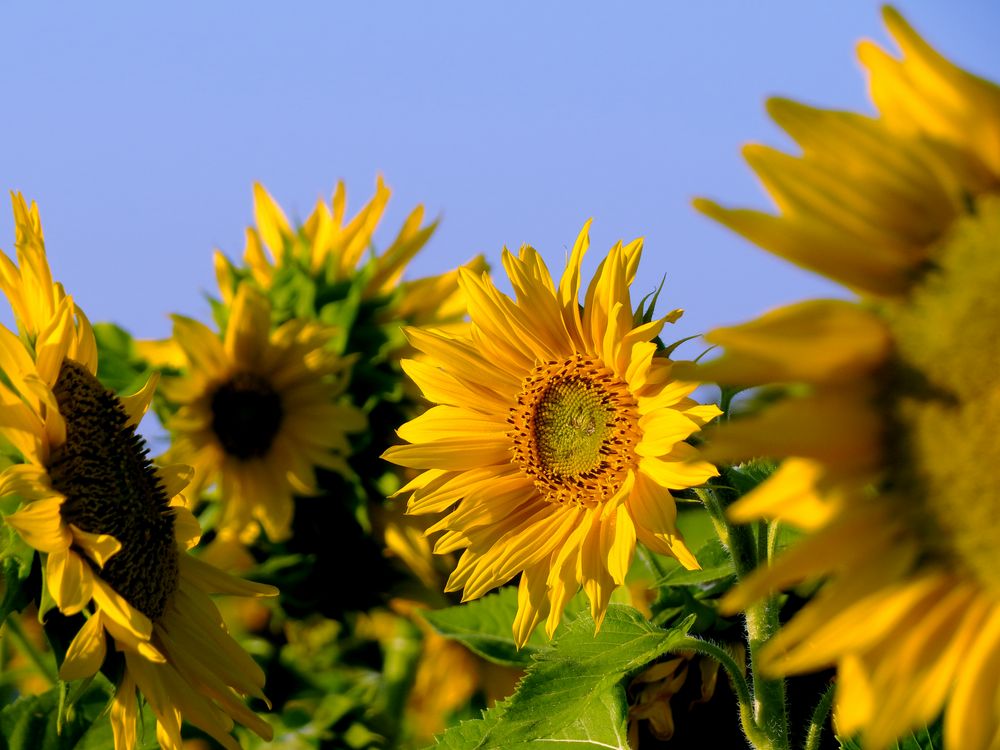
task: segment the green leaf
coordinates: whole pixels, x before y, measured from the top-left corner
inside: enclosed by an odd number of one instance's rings
[[[940,750],[944,747],[941,721],[937,721],[934,725],[911,733],[898,739],[895,745],[890,746],[890,750]],[[842,750],[865,750],[865,746],[858,737],[853,738],[838,738]]]
[[[447,750],[536,748],[550,746],[554,748],[606,748],[627,749],[626,734],[627,709],[622,681],[679,643],[686,635],[686,625],[666,631],[648,623],[636,609],[611,604],[599,634],[594,635],[594,621],[587,615],[579,616],[547,647],[539,651],[513,696],[484,713],[483,718],[465,722],[448,730],[438,738],[438,747]]]
[[[106,688],[95,684],[75,701],[59,732],[57,725],[58,720],[59,688],[55,687],[37,696],[26,696],[0,710],[0,740],[6,739],[5,750],[103,750],[114,746],[110,720],[104,710],[109,698]],[[151,750],[157,746],[154,728],[154,719],[147,707],[139,718],[145,731],[140,731],[136,750]]]
[[[718,582],[735,575],[735,569],[730,555],[718,539],[712,539],[697,550],[696,557],[701,566],[701,570],[687,570],[680,567],[674,568],[655,584],[658,586],[674,586],[701,585]]]
[[[26,583],[31,573],[35,552],[10,526],[3,526],[0,530],[0,575],[2,579],[3,594],[0,600],[0,626],[4,623],[11,612],[23,610],[31,600],[32,592]]]
[[[517,609],[517,587],[509,586],[497,592],[468,603],[448,608],[420,612],[422,617],[441,635],[459,641],[473,652],[494,663],[510,666],[525,667],[531,664],[536,653],[548,643],[542,627],[536,628],[525,646],[518,650],[514,642],[512,628]],[[556,632],[557,637],[584,607],[581,597],[577,597],[567,606],[562,622]]]
[[[136,353],[133,338],[130,333],[114,323],[99,322],[93,325],[98,351],[98,378],[105,386],[119,394],[135,392],[143,386],[149,373],[149,368],[143,364]]]

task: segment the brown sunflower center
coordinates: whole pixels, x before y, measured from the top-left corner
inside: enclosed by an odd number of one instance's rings
[[[242,460],[262,457],[268,453],[281,426],[283,411],[280,397],[267,380],[253,373],[237,373],[216,389],[211,399],[212,428],[227,454]]]
[[[1000,417],[1000,338],[996,329],[1000,308],[1000,199],[980,200],[977,214],[960,221],[937,248],[935,264],[905,304],[889,313],[900,362],[898,382],[894,384],[894,429],[890,429],[890,478],[900,499],[912,507],[920,531],[935,554],[965,567],[986,586],[1000,591],[1000,475],[994,473],[1000,465],[1000,442],[996,435]]]
[[[148,457],[148,448],[133,426],[128,425],[128,416],[116,395],[108,390],[82,365],[67,358],[63,364],[53,390],[59,410],[66,423],[66,442],[52,450],[46,467],[53,487],[66,498],[61,507],[62,519],[86,532],[111,535],[121,543],[121,550],[106,562],[99,575],[134,607],[155,621],[161,616],[178,583],[178,554],[174,534],[174,516],[160,478]]]
[[[537,366],[523,382],[517,405],[511,409],[508,421],[512,426],[513,461],[531,478],[544,498],[551,502],[593,506],[610,498],[619,488],[627,470],[635,461],[634,448],[638,441],[638,415],[636,402],[626,385],[598,360],[578,354],[564,360],[547,362]]]

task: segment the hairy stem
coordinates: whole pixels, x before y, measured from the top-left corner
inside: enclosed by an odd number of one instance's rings
[[[804,750],[819,750],[822,734],[831,709],[834,696],[835,687],[832,682],[823,694],[815,708],[811,717],[808,731],[804,746]]]
[[[728,674],[739,704],[741,724],[747,738],[757,750],[770,750],[774,747],[769,738],[762,733],[755,720],[752,696],[742,668],[728,652],[712,643],[690,635],[678,645],[678,649],[689,650],[714,659],[720,663]]]
[[[745,620],[750,658],[753,695],[753,719],[759,735],[767,739],[763,745],[747,733],[748,739],[760,750],[789,750],[789,740],[784,681],[763,678],[759,663],[761,647],[777,632],[779,625],[779,608],[776,597],[770,596],[747,607],[745,614]],[[752,525],[733,525],[726,518],[725,509],[736,497],[736,491],[730,487],[719,486],[706,488],[698,492],[711,516],[720,539],[728,549],[733,560],[738,580],[743,579],[760,564],[767,564],[772,538],[770,531],[766,524],[761,523],[757,529]],[[728,481],[724,468],[722,481]]]

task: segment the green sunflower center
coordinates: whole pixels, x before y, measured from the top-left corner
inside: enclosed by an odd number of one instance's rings
[[[66,442],[52,450],[46,467],[53,487],[66,498],[61,507],[62,519],[86,532],[111,535],[121,543],[121,549],[99,570],[99,575],[134,607],[155,621],[161,616],[178,583],[178,554],[174,534],[174,516],[160,478],[148,457],[148,448],[133,426],[128,426],[128,417],[118,398],[104,387],[86,368],[68,358],[63,364],[53,390],[59,410],[66,423]]]
[[[598,360],[578,354],[561,361],[547,362],[537,366],[523,382],[517,405],[511,409],[510,417],[513,460],[534,480],[537,489],[547,501],[592,506],[610,498],[617,490],[635,459],[634,448],[639,439],[637,403],[626,385]]]
[[[237,373],[215,391],[211,400],[212,428],[227,454],[242,460],[264,457],[269,451],[282,423],[283,411],[280,396],[265,379],[253,373]]]
[[[1000,592],[1000,473],[1000,439],[996,438],[1000,417],[1000,337],[997,330],[1000,306],[1000,199],[980,199],[977,214],[959,222],[938,248],[934,266],[903,307],[889,312],[900,363],[894,388],[894,429],[890,429],[891,482],[902,501],[911,506],[922,534],[935,554],[964,566],[986,586]]]
[[[605,450],[604,443],[614,429],[614,409],[603,391],[593,383],[581,378],[574,377],[551,383],[537,403],[534,426],[539,461],[544,468],[554,474],[566,477],[576,476],[595,470],[600,464]]]

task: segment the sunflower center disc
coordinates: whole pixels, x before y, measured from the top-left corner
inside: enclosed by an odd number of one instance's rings
[[[212,428],[227,454],[242,460],[262,457],[268,453],[281,425],[283,413],[280,397],[266,380],[253,373],[237,373],[215,391],[211,400]]]
[[[606,395],[586,381],[578,378],[553,382],[542,396],[536,408],[534,424],[539,459],[542,470],[559,476],[572,477],[594,470],[601,464],[604,443],[614,426],[614,410],[608,405]]]
[[[59,410],[66,423],[66,442],[51,451],[47,468],[53,488],[66,497],[61,507],[62,519],[86,532],[111,535],[121,543],[121,548],[97,573],[133,606],[154,621],[162,615],[178,581],[178,554],[174,534],[174,519],[164,487],[148,456],[149,449],[133,427],[128,425],[128,417],[118,398],[108,390],[82,365],[67,358],[63,364],[53,390]]]
[[[510,416],[513,461],[532,479],[543,498],[551,502],[591,506],[610,498],[619,488],[627,470],[635,461],[634,448],[638,439],[636,401],[624,383],[599,361],[578,354],[561,361],[548,362],[537,366],[523,382],[517,405],[511,409]]]
[[[917,524],[931,549],[969,569],[985,586],[1000,592],[1000,474],[1000,443],[995,432],[1000,421],[1000,342],[994,326],[1000,315],[1000,199],[980,199],[978,215],[960,221],[938,247],[935,265],[905,305],[890,314],[900,362],[894,409],[895,424],[890,429],[891,478],[903,502],[914,507]]]

